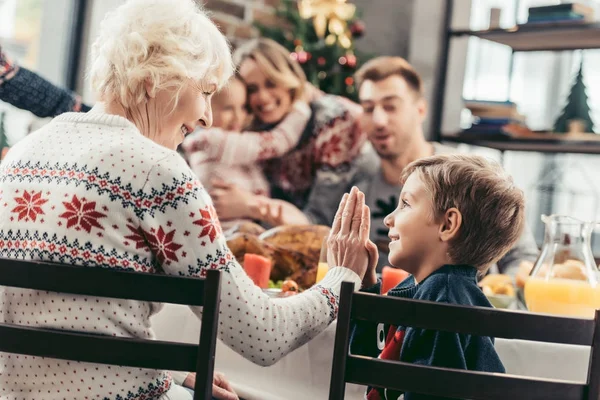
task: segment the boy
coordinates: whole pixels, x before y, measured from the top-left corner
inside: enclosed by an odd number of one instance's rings
[[[470,306],[492,307],[476,283],[477,273],[482,274],[509,250],[518,239],[524,226],[524,195],[499,166],[477,156],[463,155],[436,155],[412,162],[404,170],[401,179],[403,185],[398,206],[384,221],[390,232],[389,261],[394,267],[408,271],[412,275],[387,294],[392,296]],[[351,342],[352,353],[430,366],[503,373],[505,369],[495,350],[492,338],[398,326],[385,327],[381,324],[356,323]],[[396,400],[402,393],[368,387],[367,400]],[[366,274],[363,286],[367,292],[380,293],[380,287],[373,268]],[[404,393],[404,400],[431,399],[433,397],[414,393]]]

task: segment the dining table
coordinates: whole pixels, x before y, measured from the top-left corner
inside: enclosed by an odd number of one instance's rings
[[[215,370],[224,373],[240,397],[246,400],[290,400],[327,399],[331,372],[336,325],[335,320],[331,325],[311,341],[288,354],[272,366],[264,367],[252,363],[218,340],[216,351]],[[496,338],[495,346],[508,374],[564,380],[578,382],[586,382],[587,378],[590,352],[590,346],[568,345]],[[186,343],[198,343],[200,330],[200,319],[186,306],[166,304],[161,311],[152,317],[152,324],[158,339]],[[365,386],[348,384],[346,390],[346,400],[364,400]]]

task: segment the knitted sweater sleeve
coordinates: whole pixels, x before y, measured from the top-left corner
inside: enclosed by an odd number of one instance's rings
[[[261,132],[231,132],[216,128],[199,131],[190,136],[183,144],[184,151],[188,154],[199,152],[196,156],[196,163],[212,161],[216,161],[223,165],[241,165],[253,163],[282,156],[296,146],[311,115],[310,107],[306,103],[295,102],[291,112],[272,130]]]
[[[0,47],[0,100],[8,103],[18,108],[29,111],[39,117],[53,117],[66,112],[76,111],[89,111],[90,108],[81,102],[81,97],[65,89],[60,88],[33,72],[23,67],[19,67],[15,64],[4,54]]]
[[[263,366],[271,365],[293,350],[307,342],[321,332],[336,318],[341,281],[352,281],[358,290],[361,278],[347,268],[333,267],[319,284],[299,295],[280,299],[272,299],[255,286],[228,248],[210,197],[179,155],[174,152],[153,166],[138,201],[139,234],[151,249],[156,262],[166,274],[203,277],[208,269],[217,269],[222,271],[219,337],[224,343],[249,360]],[[193,306],[193,310],[199,317],[202,310]]]

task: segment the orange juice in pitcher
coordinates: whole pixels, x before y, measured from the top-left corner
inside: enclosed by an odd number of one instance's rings
[[[586,281],[582,281],[569,279],[557,279],[531,278],[526,282],[525,289],[525,299],[529,309],[534,312],[553,314],[594,319],[595,309],[600,309],[600,287],[594,287]]]
[[[595,263],[591,248],[591,235],[596,222],[585,222],[572,217],[553,215],[548,217],[544,215],[542,219],[546,224],[545,238],[541,253],[532,270],[530,275],[525,284],[524,293],[527,306],[530,311],[583,318],[594,318],[595,310],[600,308],[600,286],[598,280],[598,268]]]

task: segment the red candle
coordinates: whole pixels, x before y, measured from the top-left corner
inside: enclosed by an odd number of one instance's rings
[[[246,253],[244,257],[243,267],[247,274],[253,281],[256,285],[262,288],[268,288],[271,270],[271,261],[267,258],[256,254]]]
[[[382,281],[381,294],[385,294],[391,289],[395,287],[409,276],[409,273],[403,270],[398,268],[393,268],[386,265],[382,270]]]

